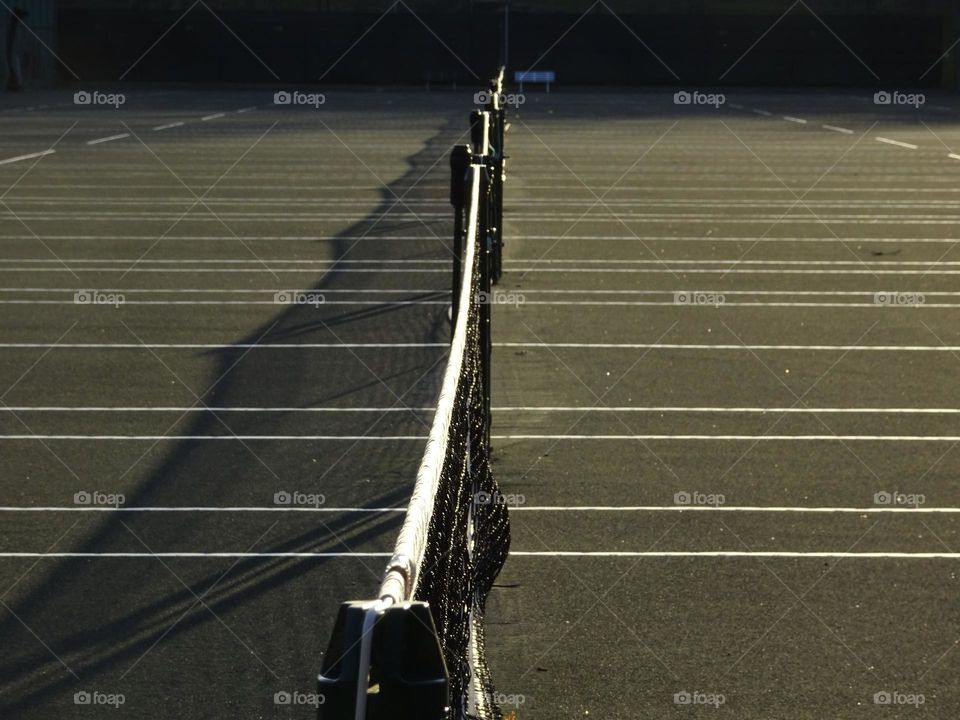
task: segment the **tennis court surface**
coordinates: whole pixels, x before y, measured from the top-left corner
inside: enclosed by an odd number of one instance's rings
[[[954,222],[960,134],[953,97],[933,97],[921,111],[876,108],[867,93],[754,93],[729,90],[720,108],[676,105],[671,92],[529,92],[522,107],[509,109],[504,271],[492,309],[492,470],[510,507],[512,551],[487,600],[486,647],[499,706],[517,719],[672,717],[800,718],[953,717],[958,714],[957,501],[960,340]],[[450,149],[465,142],[472,93],[330,91],[321,109],[275,106],[272,91],[139,91],[129,88],[123,108],[82,108],[54,94],[0,113],[0,304],[0,414],[5,472],[0,479],[1,701],[11,718],[87,717],[77,692],[141,717],[316,717],[316,679],[340,602],[375,597],[400,528],[437,403],[450,339]]]

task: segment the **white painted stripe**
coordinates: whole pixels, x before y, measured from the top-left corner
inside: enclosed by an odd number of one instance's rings
[[[222,273],[305,273],[329,271],[339,273],[358,273],[363,274],[386,273],[400,273],[449,274],[449,270],[437,268],[351,268],[341,267],[319,268],[284,268],[270,267],[268,260],[260,268],[190,268],[168,267],[141,267],[132,265],[135,261],[131,261],[131,267],[0,267],[0,272],[56,272],[85,273],[93,272],[130,273]],[[532,269],[536,271],[550,271],[545,269]],[[816,271],[796,271],[800,272],[818,272]],[[719,270],[712,272],[724,272]]]
[[[960,553],[944,552],[939,553],[923,552],[911,553],[899,552],[812,552],[770,551],[591,551],[511,551],[510,556],[547,557],[664,557],[712,557],[747,558],[758,557],[781,558],[827,558],[850,559],[960,559]]]
[[[778,414],[795,413],[828,414],[833,413],[862,414],[960,414],[960,408],[894,408],[816,407],[702,407],[654,406],[650,407],[618,406],[585,407],[581,406],[501,406],[492,408],[497,412],[597,412],[626,413],[630,412],[653,413],[772,413]]]
[[[107,349],[141,349],[146,348],[161,349],[311,349],[390,348],[449,348],[449,344],[440,342],[436,343],[306,343],[302,344],[290,343],[262,344],[240,343],[235,344],[161,343],[115,343],[0,343],[0,348]]]
[[[848,514],[920,513],[935,514],[960,514],[960,508],[944,507],[897,507],[877,506],[862,508],[857,507],[775,506],[732,506],[728,505],[710,506],[705,505],[691,506],[672,505],[668,506],[522,506],[510,506],[510,512],[675,512],[705,512],[792,513],[831,514],[835,513]]]
[[[716,304],[679,303],[671,301],[584,300],[525,300],[521,303],[502,303],[507,310],[518,310],[526,306],[636,306],[673,307],[693,309],[713,309],[747,307],[798,307],[802,308],[819,307],[888,309],[893,308],[928,309],[959,308],[960,303],[934,303],[926,302],[907,305],[891,305],[873,302],[749,302],[724,302]],[[125,300],[117,306],[244,306],[275,305],[279,307],[293,307],[295,304],[283,304],[267,300]],[[370,306],[388,307],[397,306],[419,306],[450,305],[448,300],[325,300],[317,304],[317,308],[327,305]],[[0,305],[77,305],[73,300],[21,299],[0,300]],[[304,303],[312,307],[313,303]]]
[[[919,303],[908,305],[889,305],[873,302],[864,303],[850,302],[725,302],[715,304],[678,303],[670,301],[623,301],[601,300],[558,300],[552,301],[526,300],[522,303],[502,303],[507,310],[519,310],[523,307],[540,305],[555,306],[668,306],[682,308],[694,308],[710,310],[735,307],[802,307],[871,308],[876,309],[892,307],[919,309],[950,308],[960,307],[958,303]],[[66,301],[35,301],[40,304],[72,304]],[[7,303],[14,304],[18,303],[33,304],[34,301],[0,301],[0,304]],[[158,301],[145,301],[138,304],[177,304]],[[343,304],[379,304],[371,302],[363,303],[344,302]],[[205,304],[198,301],[181,304]],[[402,304],[400,303],[382,303],[386,304]]]
[[[144,306],[192,306],[273,305],[285,308],[305,305],[314,308],[314,303],[280,303],[270,300],[125,300],[117,306],[131,305]],[[408,306],[450,305],[449,300],[324,300],[316,304],[317,308],[327,305]],[[37,299],[1,299],[0,305],[84,305],[71,299],[59,300]],[[526,304],[636,304],[669,305],[674,303],[620,303],[599,301],[594,303],[572,301],[540,302],[531,301]],[[941,305],[927,304],[934,307],[960,307],[960,305],[945,304]],[[835,305],[855,306],[855,303],[839,303]],[[727,303],[731,304],[766,304],[764,303]],[[798,303],[802,305],[816,305],[816,303]],[[836,304],[824,304],[831,306]]]
[[[90,146],[113,141],[123,139],[130,137],[130,133],[122,133],[115,135],[101,138],[89,141],[86,144]]]
[[[406,513],[407,507],[377,507],[373,508],[355,507],[329,507],[279,506],[257,507],[243,506],[229,507],[196,506],[134,507],[123,506],[117,507],[93,506],[0,506],[0,512],[126,512],[196,512],[200,513],[289,512],[330,513],[356,513],[371,514]]]
[[[766,413],[785,414],[789,413],[800,414],[960,414],[960,408],[798,407],[738,407],[652,406],[648,407],[626,406],[493,406],[493,412],[529,412],[533,413],[554,412],[599,413],[727,413],[762,414]],[[435,407],[240,407],[208,406],[21,406],[1,405],[0,412],[92,412],[99,413],[116,412],[125,413],[186,412],[301,413],[384,413],[435,412]]]
[[[227,407],[195,406],[186,407],[170,406],[127,406],[123,407],[107,406],[19,406],[1,405],[0,413],[7,412],[175,412],[179,413],[196,412],[234,412],[257,413],[275,412],[290,413],[351,413],[434,412],[436,407]]]
[[[825,275],[942,275],[947,276],[960,274],[960,270],[906,269],[890,270],[867,267],[860,269],[805,269],[783,268],[769,269],[750,267],[708,268],[671,267],[669,263],[664,263],[665,267],[645,267],[611,268],[585,267],[581,268],[532,266],[528,267],[507,267],[509,271],[527,273],[571,273],[672,274],[806,275],[812,274]],[[391,267],[375,268],[288,268],[270,267],[268,260],[265,267],[235,268],[208,268],[150,267],[133,266],[127,267],[60,267],[50,266],[0,267],[0,273],[125,273],[213,274],[292,273],[331,272],[357,274],[395,273],[416,274],[447,274],[450,270],[438,268],[395,268]]]
[[[756,108],[752,108],[752,112],[759,115],[764,116],[770,116],[773,114],[772,113],[765,110]]]
[[[710,557],[751,558],[755,557],[786,558],[891,559],[960,559],[960,553],[900,552],[823,552],[757,551],[510,551],[510,556],[521,557],[693,557]],[[26,558],[53,559],[84,558],[110,558],[114,559],[187,558],[285,558],[298,559],[321,558],[392,558],[392,552],[154,552],[0,552],[0,558]]]
[[[184,126],[186,122],[179,121],[181,122],[174,122],[158,126],[152,128],[153,131],[163,131],[168,129],[172,129],[178,127]]]
[[[879,136],[874,139],[880,142],[892,145],[906,148],[911,149],[918,149],[917,145],[899,141]]]
[[[731,350],[764,351],[768,350],[841,351],[845,352],[862,351],[960,352],[960,346],[907,346],[885,345],[810,345],[788,344],[771,345],[751,344],[696,344],[648,343],[537,343],[515,342],[495,342],[493,346],[508,347],[602,349],[703,350]]]
[[[754,243],[758,242],[791,244],[798,243],[836,243],[836,237],[798,237],[794,236],[755,238],[740,236],[709,236],[633,235],[569,235],[559,238],[553,235],[513,234],[512,239],[530,241],[558,241],[592,242],[615,241],[635,242],[658,241],[681,242],[716,242]],[[425,241],[433,238],[413,235],[389,235],[364,237],[352,236],[302,236],[282,235],[276,236],[246,235],[241,238],[250,241],[295,242],[332,242],[349,241],[353,242],[396,241]],[[855,237],[851,241],[869,243],[890,243],[903,244],[916,243],[955,244],[957,239],[949,237],[940,238],[932,237],[909,238],[905,237]],[[62,235],[52,234],[43,236],[45,240],[140,241],[150,238],[138,235]],[[236,237],[227,235],[192,236],[188,235],[170,235],[166,240],[189,241],[227,241],[236,242]],[[10,240],[35,240],[34,236],[26,234],[0,235],[0,242]],[[515,258],[511,262],[536,262],[538,258]]]
[[[195,264],[252,265],[262,267],[264,261],[255,259],[147,259],[129,258],[125,259],[109,258],[92,259],[82,258],[66,258],[60,259],[38,258],[25,260],[0,258],[0,265],[19,262],[31,262],[41,264],[61,264],[65,262],[76,264],[90,264],[95,263],[125,265],[134,262],[145,264]],[[413,260],[409,259],[359,260],[355,259],[329,260],[283,259],[270,259],[270,263],[282,265],[286,264],[310,266],[370,265],[374,264],[389,265],[420,264],[449,266],[450,261],[441,259],[423,259]]]
[[[122,288],[100,287],[97,292],[132,294],[231,294],[274,295],[281,290],[273,288],[251,289],[224,288],[220,289],[202,288]],[[877,293],[872,290],[726,290],[707,290],[697,292],[717,292],[724,295],[761,296],[819,296],[872,297]],[[568,289],[548,288],[544,289],[525,289],[516,291],[526,296],[545,295],[611,295],[674,296],[675,290],[595,289]],[[296,289],[285,288],[283,292],[331,294],[390,294],[409,295],[413,294],[450,295],[450,288],[417,288],[395,289],[366,288],[350,289],[343,288],[325,289],[310,288]],[[77,287],[44,288],[40,287],[0,287],[0,293],[67,293],[72,294],[78,291]],[[923,291],[924,297],[960,297],[960,291]]]
[[[0,160],[0,165],[10,164],[26,160],[35,159],[56,153],[55,149],[48,149],[48,150],[22,155],[16,157]]]
[[[561,239],[575,241],[586,241],[590,240],[601,241],[670,241],[721,242],[779,242],[792,244],[798,242],[837,242],[834,236],[811,237],[785,236],[784,237],[752,238],[748,236],[711,236],[707,237],[700,235],[691,236],[665,235],[567,235]],[[956,238],[921,237],[913,238],[898,236],[883,237],[868,236],[848,239],[857,242],[882,243],[956,243]],[[522,240],[557,240],[556,235],[514,234],[511,239]],[[46,239],[96,239],[101,236],[50,236]],[[260,240],[265,239],[297,239],[292,236],[269,237],[265,236],[249,236],[244,239]],[[136,240],[146,239],[141,236],[104,236],[104,239],[122,239],[126,237]],[[170,239],[197,240],[204,239],[204,236],[184,236]],[[339,238],[303,237],[304,240],[339,239],[353,239],[349,237]],[[32,239],[30,235],[12,236],[17,239]],[[222,236],[223,240],[236,239],[231,236]],[[397,235],[388,239],[400,239]],[[420,239],[412,237],[402,239]]]
[[[805,119],[792,116],[785,115],[781,118],[788,121],[801,124],[807,124],[808,121]]]
[[[608,440],[619,441],[623,440],[668,441],[796,441],[863,441],[906,442],[960,442],[960,436],[953,435],[937,436],[893,435],[734,435],[708,434],[650,434],[596,435],[513,434],[491,436],[496,439],[509,440]]]
[[[663,343],[590,343],[562,342],[554,343],[532,342],[493,342],[494,347],[535,348],[606,349],[697,350],[729,350],[766,351],[770,350],[831,351],[948,352],[960,352],[960,345],[939,346],[929,345],[902,346],[892,345],[848,345],[756,344],[685,344]],[[449,348],[448,343],[287,343],[254,344],[244,343],[229,344],[199,343],[23,343],[0,343],[0,349],[36,348],[57,350],[62,349],[225,349],[278,350],[301,349],[313,350],[371,348]]]
[[[194,293],[199,294],[255,294],[272,296],[279,291],[299,293],[347,294],[450,294],[450,288],[417,288],[397,289],[363,288],[352,289],[342,288],[321,289],[315,288],[272,288],[250,289],[228,288],[120,288],[100,287],[97,292],[174,294]],[[76,293],[77,287],[43,288],[39,287],[0,287],[0,292],[13,293]],[[542,290],[528,291],[524,293],[536,292],[551,293],[581,292],[572,290]],[[627,292],[671,294],[667,291],[608,291],[612,293]],[[929,292],[925,295],[960,295],[960,292]],[[868,295],[872,293],[865,291],[853,291],[848,294]],[[768,291],[757,291],[761,294],[769,294]],[[846,291],[837,291],[837,294],[846,294]],[[821,294],[811,290],[809,294]],[[606,291],[583,291],[587,292],[608,292]],[[832,294],[829,290],[822,294]],[[735,291],[746,293],[751,291]]]
[[[242,108],[236,111],[237,114],[242,114],[250,112],[256,110],[256,106],[252,106],[248,107]]]
[[[510,512],[733,512],[766,513],[837,514],[960,514],[960,508],[946,507],[898,507],[876,506],[871,507],[761,506],[700,505],[692,506],[523,506],[510,506]],[[140,507],[120,506],[0,506],[0,512],[31,512],[152,513],[177,512],[194,513],[269,513],[276,512],[386,514],[406,512],[407,507],[321,507],[287,506],[254,507],[246,506],[228,507],[198,506],[144,506]]]
[[[821,127],[828,130],[845,134],[852,134],[855,132],[853,130],[838,126],[827,124],[823,124]]]
[[[664,260],[656,259],[546,259],[540,260],[509,260],[504,263],[508,266],[531,262],[541,265],[570,265],[577,269],[575,265],[646,265],[659,266],[663,265],[678,266],[690,265],[763,266],[775,265],[794,266],[800,265],[825,266],[919,266],[923,267],[960,266],[960,261],[891,260],[887,261],[875,260],[854,261],[840,260],[777,260],[691,259]],[[285,259],[255,260],[152,260],[144,259],[141,264],[171,264],[175,265],[193,263],[199,265],[219,264],[228,265],[250,265],[261,268],[264,262],[280,265],[302,265],[312,268],[317,265],[321,270],[328,266],[357,265],[382,265],[391,267],[395,265],[416,265],[443,266],[442,270],[448,270],[449,260],[289,260]],[[0,259],[0,264],[27,262],[45,265],[59,265],[65,262],[79,265],[95,263],[112,264],[123,266],[136,261],[136,258],[95,260],[79,258],[63,258],[59,260],[37,258],[33,259]]]
[[[620,440],[713,441],[854,441],[923,442],[960,442],[960,436],[951,435],[929,436],[903,435],[732,435],[710,434],[632,434],[614,435],[598,434],[594,435],[578,434],[495,434],[490,438],[500,440]],[[27,440],[92,441],[385,441],[426,441],[428,437],[419,435],[222,435],[93,435],[68,434],[13,434],[0,436],[0,440],[22,441]]]
[[[225,113],[217,113],[201,117],[201,121],[208,121],[225,117]]]
[[[17,441],[30,440],[91,441],[388,441],[426,441],[428,436],[414,435],[393,435],[389,436],[359,435],[224,435],[220,436],[208,435],[92,435],[70,434],[12,434],[10,435],[0,435],[0,441],[7,440]]]

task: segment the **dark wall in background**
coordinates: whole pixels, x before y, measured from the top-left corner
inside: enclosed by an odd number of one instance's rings
[[[175,24],[179,13],[156,11],[94,11],[72,8],[59,10],[60,53],[84,81],[137,81],[277,82],[264,64],[279,76],[279,84],[423,84],[431,75],[471,86],[479,84],[470,69],[485,80],[502,57],[503,18],[500,13],[438,14],[395,12],[382,17],[370,31],[377,15],[220,11],[221,20],[250,47],[250,51],[209,12],[199,4],[126,74],[144,52]],[[731,71],[730,66],[771,27],[778,16],[740,15],[588,15],[567,32],[578,16],[511,13],[509,25],[509,68],[556,70],[558,86],[589,84],[897,86],[903,88],[949,85],[953,70],[940,63],[921,78],[952,40],[944,18],[935,16],[820,15],[829,28],[801,8],[785,16]],[[664,60],[662,65],[642,43]]]

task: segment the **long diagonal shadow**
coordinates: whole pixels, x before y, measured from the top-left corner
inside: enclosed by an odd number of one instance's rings
[[[20,618],[84,681],[134,694],[137,683],[177,683],[191,674],[203,678],[212,662],[232,672],[241,666],[263,682],[242,692],[273,694],[278,674],[300,687],[310,688],[320,657],[289,658],[291,648],[325,644],[339,605],[350,591],[375,595],[383,563],[379,558],[256,558],[174,561],[149,557],[137,560],[72,558],[41,560],[0,609],[0,629],[5,651],[0,661],[0,700],[15,717],[50,714],[48,703],[68,702],[77,683],[45,646],[24,631]],[[377,435],[426,435],[430,417],[404,408],[433,406],[442,376],[445,348],[438,346],[397,350],[309,349],[269,349],[270,343],[445,343],[449,337],[446,302],[450,275],[444,273],[388,275],[346,272],[336,265],[306,290],[318,292],[393,287],[404,291],[388,299],[437,303],[381,306],[291,305],[228,348],[216,352],[216,366],[206,383],[223,378],[198,398],[199,409],[169,431],[183,436],[296,434]],[[187,440],[158,443],[131,472],[138,485],[126,498],[127,507],[260,507],[272,505],[274,492],[284,490],[323,493],[329,506],[362,508],[405,507],[423,448],[420,442],[200,442]],[[299,552],[390,551],[403,513],[126,513],[89,516],[88,535],[73,543],[69,534],[55,550],[81,553],[154,551]],[[447,259],[451,225],[446,219],[419,224],[423,240],[392,241],[380,235],[391,225],[388,212],[410,213],[396,198],[405,195],[446,201],[446,192],[436,190],[437,177],[446,180],[448,148],[460,138],[462,96],[449,96],[453,114],[439,113],[434,133],[408,161],[408,171],[381,191],[379,206],[332,241],[332,256],[339,259]],[[205,407],[394,407],[401,413],[220,413]],[[149,652],[210,624],[199,645],[213,641],[217,648],[150,664]],[[252,628],[239,622],[240,609],[279,629],[267,647],[248,637],[242,642],[221,626],[235,623],[240,634],[249,635]],[[155,387],[168,387],[174,379],[159,356],[154,357]],[[302,611],[307,601],[323,615],[300,623],[277,622]],[[238,686],[204,688],[206,695],[229,695],[234,704]],[[298,643],[296,637],[308,632],[321,638],[317,643]],[[434,189],[416,189],[417,182],[429,174]],[[385,297],[357,294],[367,300]]]

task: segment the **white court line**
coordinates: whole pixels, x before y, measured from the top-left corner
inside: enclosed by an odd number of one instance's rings
[[[853,130],[838,126],[827,124],[823,124],[820,126],[824,129],[845,134],[854,134]]]
[[[562,300],[525,300],[517,303],[503,303],[506,309],[519,311],[522,307],[535,306],[671,307],[700,309],[711,309],[753,307],[838,308],[857,308],[880,309],[890,308],[909,309],[931,309],[960,308],[960,303],[934,303],[926,302],[900,305],[871,302],[722,302],[714,304],[680,303],[669,301]],[[279,303],[268,300],[125,300],[117,306],[246,306],[275,305],[279,307],[314,306],[313,303]],[[449,305],[449,300],[324,300],[315,306],[365,306],[388,307]],[[71,300],[25,299],[15,300],[0,300],[0,305],[84,305]]]
[[[808,121],[805,119],[792,116],[785,115],[781,117],[784,120],[800,124],[807,124]]]
[[[319,349],[390,348],[449,348],[449,343],[412,342],[412,343],[280,343],[272,344],[268,343],[254,344],[246,343],[228,344],[206,343],[115,343],[0,343],[0,348],[30,348],[101,349],[220,349],[224,350],[237,349],[251,350],[260,349]]]
[[[252,106],[248,107],[242,108],[236,111],[237,114],[242,114],[254,111],[256,108],[256,106]]]
[[[848,352],[867,351],[960,352],[960,346],[931,345],[925,346],[867,345],[843,345],[755,344],[685,344],[663,343],[562,343],[508,342],[494,342],[495,347],[599,349],[624,349],[633,350],[640,349],[663,350],[734,350],[761,351],[768,350],[839,351]],[[45,344],[38,347],[47,347]],[[131,347],[143,347],[137,345]]]
[[[42,151],[23,155],[11,158],[0,160],[0,165],[4,165],[26,160],[35,159],[56,153],[55,149],[49,149]]]
[[[391,265],[420,264],[449,266],[449,260],[431,259],[414,260],[410,259],[384,260],[311,260],[285,259],[270,259],[269,262],[276,264],[315,266],[322,268],[327,266],[352,265],[372,265],[376,264]],[[121,259],[111,258],[90,259],[80,258],[65,258],[61,261],[43,258],[29,259],[0,259],[0,264],[6,264],[20,262],[28,262],[42,264],[59,264],[64,261],[76,264],[90,264],[94,263],[126,265],[137,260],[136,258]],[[263,260],[229,259],[167,259],[163,260],[143,259],[142,264],[186,264],[191,263],[199,265],[221,264],[228,265],[262,265]],[[850,261],[845,264],[858,264]]]
[[[259,507],[241,506],[232,507],[196,506],[135,507],[119,506],[0,506],[0,512],[192,512],[218,513],[251,512],[299,512],[380,514],[385,513],[405,513],[408,507],[377,507],[373,508],[355,507],[326,507],[280,506]]]
[[[921,308],[936,309],[960,307],[958,303],[920,303],[897,305],[887,305],[883,303],[872,302],[866,303],[846,302],[722,302],[714,304],[682,303],[667,301],[560,300],[543,301],[539,300],[526,300],[521,303],[501,303],[509,310],[519,310],[524,306],[646,306],[709,309],[748,307],[787,307],[810,308],[814,307],[849,308],[874,308],[895,307],[917,309]],[[0,304],[71,304],[71,301],[0,301]],[[341,304],[377,304],[372,301],[352,303],[345,301]],[[147,301],[138,304],[163,304],[162,301]],[[199,301],[187,304],[205,304]]]
[[[661,259],[552,259],[546,258],[542,260],[507,260],[505,265],[514,265],[525,262],[534,262],[540,264],[572,265],[577,263],[584,264],[647,265],[659,266],[664,264],[677,265],[778,265],[851,266],[856,267],[864,265],[886,266],[894,265],[931,266],[959,266],[960,261],[897,261],[867,260],[863,261],[829,260],[774,260],[692,259],[665,260]],[[318,266],[322,269],[328,265],[374,265],[381,264],[386,266],[401,265],[440,265],[447,270],[448,260],[327,260],[305,260],[271,259],[266,262],[282,265],[295,265]],[[263,261],[230,259],[216,260],[195,260],[179,259],[175,260],[144,260],[143,264],[181,264],[194,263],[200,265],[220,264],[229,265],[260,265]],[[99,259],[63,258],[62,262],[81,264],[96,263],[126,265],[136,259]],[[0,259],[0,264],[23,262],[57,265],[62,261],[39,258],[35,259]]]
[[[948,156],[949,158],[960,160],[960,155],[953,153],[949,153]]]
[[[545,557],[722,557],[736,558],[745,557],[794,558],[894,559],[960,559],[960,553],[945,552],[941,553],[919,552],[915,553],[895,552],[815,552],[767,551],[592,551],[511,551],[510,556]]]
[[[90,146],[113,141],[123,139],[130,137],[130,133],[122,133],[115,135],[101,138],[89,141],[86,144]]]
[[[508,555],[519,557],[649,557],[653,558],[688,557],[723,557],[738,558],[742,557],[797,558],[894,559],[960,559],[960,553],[900,552],[802,552],[780,551],[510,551]],[[152,558],[283,558],[298,559],[321,558],[387,558],[393,555],[389,552],[148,552],[0,552],[0,558],[37,558],[42,559],[97,558],[129,559]]]
[[[208,121],[225,117],[225,113],[217,113],[201,117],[201,121],[205,122]]]
[[[770,506],[731,506],[727,505],[711,506],[702,505],[690,506],[671,505],[667,506],[535,506],[521,505],[510,507],[510,512],[719,512],[827,514],[960,514],[960,508],[946,507],[896,507],[880,506],[864,507]],[[155,512],[242,513],[261,513],[284,512],[383,514],[406,513],[407,507],[321,507],[287,506],[254,507],[246,506],[228,507],[218,506],[137,506],[0,506],[0,512],[90,512],[94,513]]]
[[[273,295],[279,292],[338,294],[450,294],[450,287],[443,288],[418,288],[396,289],[366,288],[349,289],[343,288],[325,288],[321,290],[317,288],[272,288],[250,289],[228,288],[221,289],[209,288],[98,288],[98,292],[177,294],[185,293],[208,294],[263,294]],[[74,293],[79,289],[75,287],[48,288],[12,287],[0,287],[0,292],[15,293],[47,292],[54,293]],[[609,291],[612,293],[627,292],[671,294],[670,291]],[[927,292],[926,295],[960,295],[960,291],[956,292]],[[555,292],[574,293],[579,291],[565,290],[540,290],[523,292]],[[850,294],[871,295],[869,291],[850,291]],[[812,294],[832,294],[830,290],[819,293],[815,291],[808,291]],[[735,291],[742,294],[749,294],[751,291]],[[608,291],[582,291],[603,293]],[[848,291],[835,291],[842,295]],[[767,291],[757,291],[761,294],[767,294]],[[802,290],[796,294],[803,294]],[[788,290],[783,293],[790,294]]]
[[[782,414],[791,413],[808,413],[825,414],[836,413],[859,414],[960,414],[960,408],[937,408],[817,407],[744,407],[650,406],[646,407],[628,406],[493,406],[493,412],[567,412],[588,413],[592,412],[609,413],[770,413]],[[381,413],[434,412],[436,407],[291,407],[277,406],[271,407],[177,406],[20,406],[2,405],[0,412],[176,412],[180,413],[229,412],[264,413],[274,412],[291,413]]]
[[[601,412],[624,413],[633,412],[652,413],[807,413],[892,414],[960,414],[960,408],[883,408],[871,407],[865,408],[843,407],[731,407],[657,406],[645,407],[627,406],[499,406],[492,409],[497,412]]]
[[[799,237],[793,236],[757,238],[738,236],[709,236],[629,235],[567,235],[559,240],[579,242],[625,241],[630,243],[650,241],[691,242],[741,242],[790,243],[836,243],[836,237]],[[383,241],[432,240],[432,238],[413,235],[383,235],[363,237],[351,236],[283,236],[245,235],[242,239],[252,241],[295,242]],[[900,244],[919,243],[956,244],[956,238],[921,237],[917,238],[897,237],[858,237],[851,240],[866,243],[893,243]],[[149,237],[134,235],[60,235],[52,234],[43,236],[45,240],[81,240],[104,241],[123,240],[134,241],[149,240]],[[236,241],[236,237],[227,235],[217,236],[197,236],[180,235],[168,236],[167,240],[188,241]],[[558,240],[554,235],[513,234],[512,238],[516,240]],[[0,235],[0,241],[15,240],[36,240],[33,235]],[[537,258],[511,260],[513,262],[534,262]]]
[[[960,436],[952,435],[925,436],[909,435],[732,435],[710,434],[647,434],[597,435],[545,434],[495,434],[490,437],[497,440],[579,440],[712,441],[818,441],[937,442],[960,442]],[[65,434],[13,434],[0,436],[0,441],[7,440],[17,441],[32,440],[67,441],[211,441],[215,442],[224,441],[355,441],[387,442],[400,441],[426,441],[429,437],[417,435],[221,435],[95,435]]]
[[[879,136],[875,138],[879,142],[880,142],[909,149],[918,149],[917,145],[899,141]]]
[[[493,342],[494,347],[531,348],[608,349],[634,350],[639,349],[664,350],[720,350],[775,351],[788,350],[811,351],[834,351],[951,352],[960,352],[960,345],[899,346],[895,345],[811,345],[789,344],[770,345],[752,344],[685,344],[663,343],[588,343],[563,342],[553,343],[531,342]],[[369,348],[440,348],[449,349],[449,343],[276,343],[258,344],[240,343],[232,344],[198,343],[40,343],[0,343],[0,349],[49,349],[53,350],[70,349],[182,349],[263,350],[315,349],[328,350]]]
[[[960,436],[873,435],[737,435],[703,434],[633,434],[613,435],[519,434],[492,435],[493,439],[510,440],[634,440],[655,441],[659,440],[674,441],[784,441],[851,441],[928,442],[960,442]]]
[[[225,274],[232,273],[307,273],[317,271],[334,270],[338,273],[372,274],[377,273],[449,273],[449,269],[433,268],[395,268],[391,267],[375,268],[324,268],[320,267],[290,268],[269,267],[270,261],[265,261],[265,267],[255,268],[212,268],[146,267],[50,267],[31,266],[25,267],[0,267],[0,272],[57,272],[86,273],[93,272],[102,273],[106,272],[117,273],[202,273],[206,274],[217,273]],[[798,272],[818,272],[816,271],[794,271]],[[713,272],[724,272],[722,269]]]
[[[605,268],[591,267],[578,268],[533,266],[529,267],[507,267],[510,271],[526,273],[573,273],[670,274],[674,274],[808,275],[812,274],[825,275],[960,275],[960,270],[907,269],[887,270],[878,268],[812,269],[778,268],[770,269],[751,267],[709,268],[671,267],[668,261],[666,268],[650,267]],[[269,267],[270,261],[266,261],[267,268],[234,268],[126,267],[53,267],[30,266],[18,267],[0,266],[0,273],[138,273],[199,274],[237,274],[264,273],[268,270],[273,273],[308,273],[335,268],[291,268]],[[374,268],[356,268],[345,267],[336,269],[336,273],[365,274],[390,273],[418,274],[447,274],[450,270],[439,268],[396,268],[392,267]]]
[[[312,306],[320,307],[326,305],[401,306],[449,305],[449,300],[326,300],[316,303],[280,303],[270,300],[124,300],[120,305],[155,306],[190,306],[275,305],[279,307]],[[71,300],[24,299],[26,300],[0,300],[0,305],[85,305]],[[599,301],[591,304],[636,304],[669,305],[674,303],[616,303]],[[576,301],[541,302],[531,302],[526,304],[580,304]],[[960,305],[945,304],[941,305],[927,304],[928,307],[960,307]],[[858,306],[853,303],[845,303],[827,304],[822,305]],[[816,305],[816,303],[798,303],[802,305]],[[728,303],[732,305],[756,303]],[[863,304],[865,308],[873,304]]]
[[[660,266],[665,264],[675,267],[691,265],[758,266],[780,265],[787,266],[848,266],[856,268],[865,265],[878,267],[891,266],[914,266],[925,267],[960,266],[960,261],[892,260],[888,261],[876,260],[853,261],[829,260],[774,260],[690,259],[667,260],[661,259],[545,259],[520,260],[506,261],[505,265],[511,266],[526,262],[534,262],[538,265],[641,265]],[[330,265],[374,265],[381,264],[385,266],[404,265],[441,265],[445,271],[449,262],[445,260],[302,260],[271,259],[266,262],[282,265],[301,265],[323,269]],[[205,265],[217,264],[232,265],[260,265],[262,261],[232,260],[144,260],[143,263],[160,265],[193,263]],[[63,262],[78,264],[98,263],[124,265],[135,260],[90,259],[64,258]],[[0,264],[24,262],[42,264],[59,265],[61,261],[55,261],[40,258],[36,259],[0,259]],[[587,269],[574,266],[572,270]]]
[[[166,124],[158,126],[152,128],[153,131],[162,131],[178,127],[184,126],[186,122],[180,121]]]
[[[176,412],[180,413],[195,412],[248,412],[252,413],[271,412],[293,413],[301,412],[338,413],[350,413],[429,412],[434,412],[436,407],[264,407],[222,407],[200,406],[181,407],[167,406],[127,406],[123,407],[107,406],[17,406],[2,405],[0,409],[0,413],[7,412]]]
[[[241,294],[274,295],[279,292],[330,294],[408,294],[450,295],[450,288],[417,288],[395,289],[365,288],[351,289],[341,288],[325,289],[311,288],[283,288],[244,289],[232,288],[217,289],[205,288],[120,288],[102,287],[97,290],[102,293],[145,294]],[[832,290],[698,290],[697,293],[716,292],[724,295],[761,296],[833,296],[874,297],[878,292],[871,290],[856,290],[852,291]],[[552,289],[522,289],[522,295],[607,295],[672,296],[677,292],[690,292],[694,291],[615,289],[581,289],[556,288]],[[76,293],[78,287],[41,288],[37,287],[0,287],[0,293]],[[960,297],[960,291],[923,291],[924,297]]]
[[[752,112],[759,115],[766,116],[772,116],[772,113],[765,110],[760,109],[756,108],[752,108]]]

